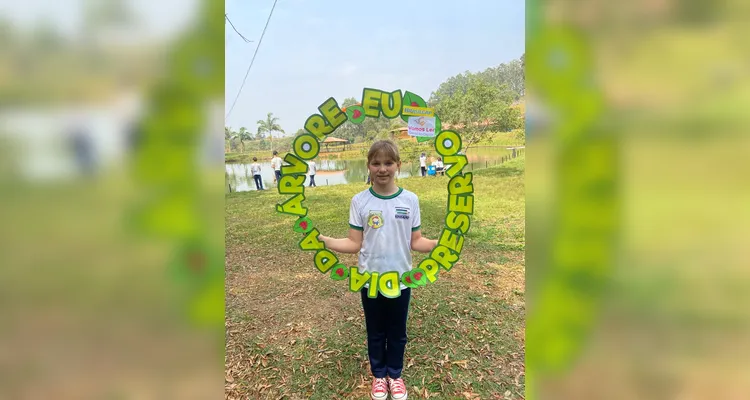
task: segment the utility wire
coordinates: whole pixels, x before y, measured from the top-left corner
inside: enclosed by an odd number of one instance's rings
[[[257,54],[270,21],[274,10],[278,0],[274,0],[274,3],[270,12],[268,18],[261,35],[259,41],[245,75],[243,81],[230,109],[225,117],[225,122],[233,110],[239,98],[248,76]]]
[[[226,13],[225,14],[225,18],[230,24],[236,33],[247,43],[248,43],[253,41],[249,40],[245,37],[239,32],[238,31],[233,24]]]

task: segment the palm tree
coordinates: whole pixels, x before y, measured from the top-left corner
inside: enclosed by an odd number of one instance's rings
[[[233,138],[238,138],[240,141],[242,149],[242,153],[246,152],[245,151],[244,141],[247,140],[252,140],[252,137],[248,130],[244,127],[241,127],[238,132],[238,133],[233,136]]]
[[[285,133],[278,123],[279,118],[273,117],[273,113],[268,112],[266,120],[257,120],[258,128],[258,136],[260,136],[264,133],[268,133],[271,143],[271,148],[273,148],[272,137],[272,132],[278,132]]]

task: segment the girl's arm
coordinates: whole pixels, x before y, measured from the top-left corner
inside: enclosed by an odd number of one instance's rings
[[[322,235],[318,235],[318,239],[324,242],[327,249],[342,253],[356,253],[360,251],[363,238],[363,231],[351,228],[350,228],[348,238],[333,238]]]
[[[411,239],[411,250],[423,253],[428,253],[432,251],[437,245],[438,241],[429,239],[422,236],[421,229],[412,232]]]

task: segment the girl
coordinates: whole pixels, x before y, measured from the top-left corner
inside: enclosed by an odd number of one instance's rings
[[[415,194],[396,185],[395,179],[401,165],[398,149],[394,143],[388,140],[374,142],[368,153],[367,160],[372,186],[354,196],[350,208],[348,237],[337,239],[320,235],[319,239],[325,242],[327,249],[344,253],[359,253],[359,267],[361,271],[380,272],[398,271],[400,275],[407,272],[412,268],[411,250],[428,253],[437,245],[437,241],[422,237],[419,201]],[[365,318],[370,366],[373,377],[371,396],[373,400],[387,399],[389,390],[392,400],[403,400],[407,398],[407,391],[401,375],[403,367],[404,353],[407,340],[406,326],[410,297],[410,289],[401,284],[401,295],[396,298],[387,298],[378,292],[377,298],[372,299],[367,296],[367,286],[361,290],[361,297]]]

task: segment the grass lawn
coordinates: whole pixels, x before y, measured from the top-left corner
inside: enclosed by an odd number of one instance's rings
[[[359,294],[349,292],[346,281],[334,281],[319,272],[313,264],[313,252],[300,251],[296,245],[302,236],[291,231],[295,217],[274,212],[272,205],[284,201],[288,196],[270,190],[226,194],[226,395],[228,399],[293,399],[368,398],[370,382],[363,314]],[[525,317],[524,287],[525,277],[525,217],[524,156],[498,166],[478,171],[474,175],[475,211],[460,260],[449,273],[443,270],[435,283],[413,291],[408,326],[409,342],[406,350],[404,376],[411,398],[470,399],[521,399],[524,393]],[[352,196],[368,187],[360,183],[306,189],[308,215],[323,234],[344,238],[347,232],[349,203]],[[417,177],[399,180],[398,184],[420,196],[423,235],[435,239],[443,225],[447,201],[447,177]],[[356,255],[338,254],[342,264],[356,265]],[[414,252],[414,265],[426,256]]]

